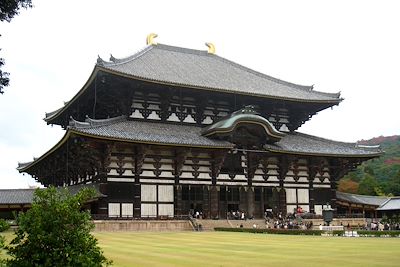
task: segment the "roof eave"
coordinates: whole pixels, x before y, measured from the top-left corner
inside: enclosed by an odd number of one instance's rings
[[[326,104],[337,105],[344,99],[342,98],[322,99],[318,100],[294,98],[277,96],[259,94],[248,92],[234,91],[227,89],[221,88],[207,87],[203,87],[194,85],[177,83],[147,78],[148,77],[141,77],[121,72],[101,66],[96,66],[101,70],[110,74],[118,75],[122,77],[128,78],[132,78],[136,80],[153,83],[164,85],[182,87],[194,89],[198,89],[216,92],[220,92],[234,94],[238,95],[255,96],[264,98],[269,99],[273,99],[290,101],[295,102],[301,102]]]
[[[17,169],[20,173],[29,171],[28,170],[32,167],[37,164],[44,159],[54,152],[66,142],[70,137],[72,135],[88,137],[100,140],[115,141],[139,144],[157,145],[166,146],[190,147],[194,148],[217,149],[230,149],[234,148],[234,144],[228,145],[203,145],[180,144],[170,143],[168,144],[160,142],[153,141],[149,141],[133,140],[121,138],[109,137],[97,135],[81,132],[78,129],[68,128],[65,134],[59,142],[44,154],[35,160],[31,162],[25,166],[21,167],[17,167]]]
[[[84,85],[73,98],[69,101],[62,107],[54,111],[45,114],[47,115],[46,116],[43,120],[47,122],[47,124],[50,124],[57,118],[67,109],[88,89],[91,83],[95,80],[96,76],[100,69],[99,70],[99,65],[96,64],[93,70],[88,79]],[[49,113],[51,115],[47,116]]]
[[[51,124],[80,97],[89,87],[95,78],[99,71],[102,71],[110,74],[117,75],[121,77],[133,79],[141,81],[165,85],[172,86],[176,86],[194,89],[198,89],[216,92],[228,93],[240,95],[253,96],[261,97],[266,99],[285,100],[283,101],[314,103],[325,104],[329,104],[329,107],[339,104],[343,99],[343,98],[322,99],[318,100],[310,99],[304,99],[285,97],[276,96],[259,94],[255,93],[234,91],[227,89],[220,88],[204,87],[193,85],[176,83],[151,79],[144,77],[140,77],[136,76],[113,70],[101,65],[96,64],[91,74],[85,84],[73,98],[67,103],[62,107],[57,110],[47,113],[44,119],[47,124]]]
[[[383,154],[382,152],[371,154],[348,154],[328,153],[323,153],[307,152],[295,151],[283,150],[267,148],[265,149],[267,150],[274,153],[289,154],[299,155],[312,156],[317,156],[336,157],[355,158],[364,158],[369,159],[381,156]]]

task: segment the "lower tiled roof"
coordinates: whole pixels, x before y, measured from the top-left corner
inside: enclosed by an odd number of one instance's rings
[[[31,204],[32,202],[35,189],[1,189],[0,192],[0,205],[23,204]]]
[[[380,206],[377,210],[385,211],[394,210],[400,210],[400,197],[394,197],[387,200],[387,201]]]
[[[115,139],[123,141],[129,141],[159,144],[170,144],[184,146],[217,147],[215,148],[233,148],[234,144],[226,141],[218,140],[202,136],[201,133],[204,128],[193,126],[156,122],[149,122],[133,120],[129,120],[123,117],[101,120],[88,119],[86,122],[71,121],[69,128],[73,130],[75,133],[89,135],[97,137]],[[266,145],[265,148],[270,151],[297,154],[336,156],[349,156],[370,157],[379,156],[382,152],[379,147],[361,147],[354,143],[347,143],[330,140],[297,132],[294,132],[285,134],[280,141],[273,144]]]
[[[36,189],[0,189],[0,205],[16,205],[31,204],[33,201],[34,193]],[[99,184],[83,184],[81,185],[76,185],[67,187],[70,193],[74,194],[78,193],[81,189],[86,188],[93,188],[96,192],[95,198],[105,197],[99,190]],[[65,187],[60,187],[57,189],[62,189]]]
[[[274,151],[298,154],[320,155],[345,156],[356,156],[365,157],[372,156],[370,157],[378,156],[383,153],[379,147],[373,147],[359,146],[355,143],[348,143],[335,141],[318,137],[297,132],[293,132],[289,133],[278,142],[271,145],[267,145],[267,149]]]
[[[388,201],[390,198],[388,197],[376,196],[360,195],[347,193],[336,191],[336,196],[337,200],[351,203],[358,204],[376,206],[380,206],[384,203]]]
[[[114,117],[113,119],[103,120],[92,120],[90,119],[85,122],[72,121],[69,128],[78,133],[105,138],[117,139],[123,141],[131,141],[147,143],[186,146],[208,147],[221,148],[230,148],[234,145],[225,141],[210,139],[201,135],[202,128],[194,126],[182,125],[154,122],[148,122],[122,119],[116,120]]]

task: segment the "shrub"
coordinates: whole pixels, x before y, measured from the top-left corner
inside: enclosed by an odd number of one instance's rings
[[[10,228],[10,224],[5,220],[4,219],[0,219],[0,232],[3,232],[9,229]]]
[[[275,234],[296,235],[320,235],[326,231],[316,230],[310,230],[290,229],[275,229],[245,228],[214,228],[215,231],[219,231],[238,232],[259,233],[271,234]],[[343,231],[335,231],[334,230],[333,235],[338,235],[343,234]]]
[[[17,218],[18,228],[16,232],[16,236],[6,248],[9,254],[12,258],[7,261],[8,266],[102,266],[112,263],[106,259],[101,250],[97,245],[97,239],[92,236],[90,232],[94,226],[91,220],[89,213],[81,210],[84,203],[94,196],[95,192],[92,190],[81,190],[77,195],[72,195],[66,190],[60,191],[51,186],[49,189],[37,189],[35,192],[32,208]]]

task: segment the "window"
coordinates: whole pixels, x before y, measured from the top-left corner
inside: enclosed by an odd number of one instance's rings
[[[182,191],[182,200],[201,201],[203,200],[203,187],[201,186],[183,186]]]
[[[233,201],[235,202],[240,201],[240,193],[239,188],[233,188],[227,187],[223,186],[225,187],[221,187],[220,192],[220,200],[223,201]]]
[[[133,203],[121,203],[122,217],[133,217]]]
[[[108,203],[108,216],[111,217],[120,217],[120,203]]]
[[[262,192],[260,188],[256,188],[254,189],[255,201],[259,201],[257,202],[261,201],[261,198]]]

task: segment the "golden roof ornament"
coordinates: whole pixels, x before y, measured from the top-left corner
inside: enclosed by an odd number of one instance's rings
[[[158,37],[158,35],[154,33],[149,33],[151,34],[147,35],[146,42],[147,45],[157,45],[157,44],[154,40],[154,38]]]
[[[208,53],[211,54],[215,54],[215,47],[213,43],[207,42],[209,43],[205,43],[205,44],[208,48]]]

